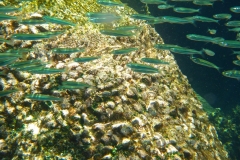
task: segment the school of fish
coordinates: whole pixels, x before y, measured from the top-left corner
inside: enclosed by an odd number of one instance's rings
[[[3,53],[0,53],[0,67],[6,67],[10,70],[13,70],[19,72],[28,72],[32,74],[56,74],[65,72],[65,69],[48,68],[46,67],[47,63],[34,59],[28,60],[24,59],[26,54],[33,50],[20,48],[18,49],[10,49]],[[240,21],[236,20],[231,20],[231,14],[223,13],[213,15],[212,17],[205,17],[196,15],[184,18],[169,16],[156,17],[144,14],[134,14],[130,15],[130,18],[144,21],[149,24],[169,23],[172,24],[193,24],[197,21],[205,23],[218,23],[220,19],[226,21],[225,25],[229,31],[239,33],[240,31]],[[12,6],[0,6],[0,21],[15,21],[19,24],[24,25],[39,25],[47,23],[51,23],[61,25],[66,25],[74,27],[78,25],[70,21],[51,16],[45,15],[40,18],[22,19],[16,16],[12,16],[9,13],[17,12],[23,9]],[[155,48],[159,50],[168,50],[172,53],[190,55],[190,59],[195,63],[204,66],[216,69],[220,72],[220,67],[206,60],[196,57],[205,54],[209,56],[215,56],[214,52],[206,48],[199,50],[184,47],[172,44],[155,44]],[[188,14],[196,14],[200,12],[202,6],[211,6],[219,0],[170,0],[173,1],[182,2],[187,1],[192,2],[198,7],[194,8],[187,8],[179,6],[170,5],[167,0],[139,0],[143,3],[148,4],[157,4],[159,9],[173,9],[174,12]],[[9,40],[2,36],[0,39],[0,43],[6,43],[11,46],[14,40],[29,41],[35,41],[47,39],[63,34],[64,30],[58,31],[48,31],[34,34],[24,33],[14,33]],[[126,66],[130,68],[132,71],[147,74],[158,74],[159,70],[151,65],[168,65],[169,63],[160,59],[150,58],[141,58],[142,64],[138,63],[128,63]],[[216,44],[222,47],[236,49],[240,49],[240,41],[236,40],[226,40],[222,37],[216,37],[193,34],[187,34],[186,38],[196,42],[201,41],[203,42]],[[100,30],[101,34],[118,37],[135,36],[141,28],[137,26],[130,26],[126,25],[110,29],[104,29]],[[95,23],[106,24],[116,22],[121,19],[121,16],[112,13],[98,12],[90,12],[85,15],[91,23]],[[56,88],[60,90],[64,90],[83,89],[91,86],[87,83],[73,82],[61,82],[63,83]],[[61,98],[43,94],[26,94],[25,98],[38,101],[61,101]],[[85,48],[55,48],[51,50],[52,54],[59,55],[69,55],[73,53],[85,52]],[[132,48],[123,48],[110,51],[115,56],[120,56],[131,52],[135,52],[139,49],[131,47]],[[124,7],[125,4],[109,0],[95,0],[98,4],[110,7],[113,6]],[[240,70],[228,70],[224,71],[221,71],[225,77],[240,79]],[[102,57],[98,56],[96,57],[90,56],[88,57],[80,57],[72,59],[76,62],[81,63],[91,62]],[[18,91],[18,89],[0,91],[0,97],[5,96]],[[240,66],[240,52],[235,50],[233,54],[237,54],[237,59],[232,62],[235,64]],[[234,14],[240,13],[240,6],[234,6],[229,9]],[[215,35],[217,31],[213,29],[209,29],[208,31],[211,35]],[[6,76],[7,73],[1,72],[0,76]]]

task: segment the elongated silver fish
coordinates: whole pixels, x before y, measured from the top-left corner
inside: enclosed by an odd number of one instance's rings
[[[25,97],[25,98],[38,101],[62,101],[62,98],[52,96],[43,94],[27,94]]]

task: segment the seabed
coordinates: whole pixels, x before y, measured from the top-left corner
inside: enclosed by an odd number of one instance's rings
[[[28,41],[14,40],[13,46],[6,43],[1,44],[1,52],[14,48],[30,48],[34,49],[26,55],[25,59],[37,59],[47,63],[48,68],[66,69],[64,73],[50,74],[33,74],[26,72],[12,70],[5,66],[0,68],[8,74],[1,76],[0,82],[4,91],[16,87],[19,91],[0,98],[0,156],[4,159],[119,159],[169,159],[182,160],[187,159],[204,160],[228,159],[228,155],[218,138],[215,128],[209,121],[208,117],[194,91],[189,84],[187,78],[181,72],[176,63],[172,54],[166,50],[157,50],[152,46],[164,42],[151,26],[140,20],[131,19],[129,15],[137,13],[127,6],[121,7],[107,7],[98,5],[95,1],[89,0],[72,2],[66,0],[53,2],[37,0],[19,3],[5,1],[5,4],[18,4],[23,10],[10,15],[29,17],[34,14],[53,16],[71,21],[78,25],[74,27],[51,24],[45,24],[34,26],[19,25],[17,21],[4,21],[0,23],[3,35],[8,39],[14,33],[39,33],[46,30],[51,31],[66,30],[63,34],[52,38],[39,41]],[[125,65],[129,63],[143,63],[140,59],[145,57],[156,58],[171,63],[167,65],[151,65],[158,69],[160,73],[148,74],[134,72]],[[122,20],[109,24],[92,24],[85,15],[88,12],[101,12],[112,12],[122,16]],[[135,36],[127,37],[117,37],[100,34],[100,29],[111,28],[125,25],[135,25],[140,27]],[[93,86],[85,89],[67,90],[60,90],[56,88],[64,81],[83,82]],[[25,98],[25,94],[40,93],[62,98],[62,101],[36,101]],[[57,55],[52,53],[51,49],[58,47],[67,48],[82,47],[86,50],[81,53],[74,53],[70,55]],[[115,49],[127,48],[137,46],[138,50],[125,55],[114,55],[110,52]],[[74,57],[100,56],[100,58],[91,62],[81,63],[73,62]]]

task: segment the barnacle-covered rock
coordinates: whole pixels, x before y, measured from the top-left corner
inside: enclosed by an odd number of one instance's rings
[[[36,75],[26,72],[13,71],[7,66],[1,67],[9,71],[8,75],[0,78],[0,87],[4,90],[15,88],[20,90],[11,96],[1,97],[0,112],[0,135],[4,135],[4,141],[0,141],[0,157],[3,155],[10,159],[58,159],[166,159],[170,156],[176,159],[228,159],[227,154],[217,136],[215,128],[209,122],[206,114],[202,109],[201,104],[197,99],[195,94],[188,83],[186,76],[182,75],[173,57],[168,51],[156,50],[153,44],[164,43],[154,29],[149,25],[139,20],[132,19],[128,16],[136,12],[127,6],[114,8],[101,6],[92,0],[79,1],[69,1],[63,0],[56,3],[49,1],[41,1],[23,2],[23,10],[13,14],[19,15],[24,14],[30,17],[30,11],[39,17],[43,15],[49,15],[67,19],[77,23],[77,27],[73,27],[50,24],[44,24],[37,27],[16,26],[9,22],[4,22],[5,27],[4,34],[10,37],[12,33],[23,33],[66,30],[63,34],[41,41],[16,41],[13,47],[33,47],[33,51],[27,54],[27,59],[37,59],[48,63],[46,67],[51,68],[65,69],[63,73]],[[107,26],[112,28],[125,25],[140,26],[139,30],[135,31],[136,35],[129,37],[118,37],[103,35],[98,31],[106,26],[89,23],[85,16],[86,12],[99,12],[103,10],[121,15],[122,19]],[[169,65],[150,65],[158,69],[160,73],[148,74],[135,72],[128,67],[127,63],[145,63],[140,60],[144,57],[157,58],[169,62]],[[38,101],[25,99],[24,95],[33,93],[42,93],[62,98],[62,101]],[[67,55],[53,54],[51,50],[57,48],[85,48],[84,52]],[[83,82],[90,86],[79,89],[60,89],[65,81]],[[112,50],[129,47],[137,47],[138,51],[123,55],[113,55]],[[98,59],[90,62],[82,63],[75,62],[73,58],[86,57],[98,55]],[[35,9],[40,9],[37,13]],[[7,4],[8,0],[3,2]]]

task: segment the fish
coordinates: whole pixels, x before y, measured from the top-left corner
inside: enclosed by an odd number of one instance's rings
[[[212,6],[213,4],[213,2],[205,0],[193,0],[193,4],[203,6]]]
[[[143,3],[148,4],[165,4],[168,2],[165,0],[139,0]]]
[[[159,73],[159,71],[157,71],[150,69],[131,69],[135,72],[141,73],[150,74]]]
[[[65,25],[76,26],[76,24],[72,22],[58,18],[49,16],[43,16],[43,18],[42,16],[43,20],[49,23],[53,23],[61,25]]]
[[[67,89],[71,90],[76,89],[83,89],[91,87],[92,86],[86,83],[80,82],[70,81],[66,81],[61,83],[63,84],[57,88],[62,89]]]
[[[24,34],[18,33],[20,34],[13,34],[12,37],[13,39],[18,40],[36,40],[47,39],[51,37],[50,35],[44,34]]]
[[[155,48],[157,49],[168,50],[171,48],[177,48],[181,46],[170,44],[155,44],[154,47]]]
[[[0,66],[5,66],[10,64],[14,62],[19,58],[17,57],[5,57],[3,60],[1,57],[0,62]]]
[[[23,20],[17,22],[20,24],[27,25],[36,25],[43,24],[47,23],[47,22],[43,20],[33,19],[27,19]]]
[[[16,58],[22,57],[22,54],[18,52],[17,53],[13,52],[6,52],[4,53],[0,53],[0,58],[9,58],[18,57]]]
[[[89,62],[100,58],[100,56],[96,56],[98,57],[86,57],[74,58],[74,61],[80,63]]]
[[[30,73],[35,74],[55,74],[65,72],[65,69],[61,69],[49,68],[45,68],[41,69],[41,66],[40,68],[36,68],[36,69],[29,70]]]
[[[158,69],[151,66],[137,63],[128,63],[126,66],[130,68],[134,71],[136,72],[147,73],[159,73],[159,70]]]
[[[217,69],[219,72],[220,69],[221,68],[212,63],[203,59],[198,58],[191,56],[190,58],[194,63],[204,66],[211,68]]]
[[[233,54],[240,54],[240,51],[233,51]]]
[[[2,13],[6,13],[13,12],[20,11],[23,9],[21,7],[17,8],[12,6],[1,6],[0,8],[0,12]]]
[[[170,51],[174,53],[183,54],[191,55],[194,54],[198,54],[202,55],[202,51],[198,51],[193,49],[184,48],[182,47],[179,47],[175,48],[170,48]]]
[[[226,77],[240,79],[240,70],[228,70],[223,72],[222,71],[222,75],[226,76]]]
[[[61,101],[64,99],[57,97],[44,94],[28,94],[24,96],[26,97],[25,98],[38,101]]]
[[[201,10],[199,9],[188,8],[182,7],[176,7],[172,9],[174,10],[174,11],[178,13],[197,13]]]
[[[191,23],[189,24],[194,24],[194,20],[191,18],[192,19],[188,18],[185,18],[187,17],[183,18],[171,16],[162,16],[164,17],[159,17],[159,19],[160,19],[164,22],[171,23],[182,24],[186,24]]]
[[[236,21],[228,21],[226,24],[225,22],[225,26],[230,27],[240,27],[240,21],[234,20]]]
[[[53,51],[52,52],[56,54],[69,54],[77,52],[84,52],[85,50],[85,48],[55,48],[51,50]]]
[[[86,14],[86,15],[88,18],[90,22],[95,23],[110,23],[121,19],[121,16],[115,15],[117,14],[110,13],[94,12],[89,12],[87,13]]]
[[[228,29],[228,31],[239,32],[240,32],[240,27],[235,27],[237,28]]]
[[[232,15],[227,13],[219,13],[221,14],[217,14],[213,15],[213,18],[222,20],[223,19],[227,19],[225,20],[231,19]]]
[[[238,55],[236,56],[239,61],[240,59],[240,55]]]
[[[151,21],[155,19],[156,17],[150,15],[140,14],[132,14],[130,17],[134,19],[142,20]]]
[[[32,64],[39,64],[43,63],[39,60],[33,59],[34,60],[29,60],[23,61],[15,62],[9,65],[10,68],[17,68],[31,65]]]
[[[218,46],[219,45],[223,47],[232,48],[240,48],[240,41],[232,40],[226,40],[218,42]]]
[[[13,44],[12,40],[8,40],[4,38],[0,37],[0,43],[6,43],[12,45],[13,45]]]
[[[103,30],[100,30],[100,34],[101,32],[102,34],[111,36],[122,37],[134,36],[136,33],[129,31],[116,30],[112,29],[107,29]]]
[[[117,55],[122,54],[126,54],[131,52],[134,51],[138,50],[138,48],[123,48],[125,49],[113,50],[112,53],[113,54]]]
[[[0,97],[6,96],[12,93],[14,93],[20,90],[14,89],[10,89],[12,90],[8,90],[0,91]]]
[[[105,6],[120,6],[120,7],[124,6],[124,4],[117,2],[116,2],[109,0],[97,0],[97,3]]]
[[[233,64],[240,66],[240,60],[235,60],[234,59]]]
[[[214,52],[208,49],[203,48],[202,51],[206,54],[210,56],[214,56],[216,54]]]
[[[217,23],[218,23],[218,20],[217,20],[210,18],[202,16],[193,16],[192,18],[196,21],[205,22],[207,22],[210,23],[208,22],[212,23],[210,22]]]
[[[153,58],[143,58],[140,60],[147,63],[158,64],[168,64],[170,63],[159,59]]]
[[[208,29],[208,32],[213,35],[214,34],[216,34],[217,30],[213,29]]]
[[[164,4],[160,5],[158,5],[158,9],[169,9],[174,7],[174,5]]]
[[[240,13],[240,6],[233,6],[235,7],[231,7],[230,10],[231,11],[235,13]]]
[[[215,40],[211,37],[201,35],[193,34],[187,34],[186,37],[191,40],[197,41],[210,42],[214,41]]]
[[[1,14],[0,12],[0,21],[7,20],[16,20],[19,18],[15,16],[5,15],[7,14]]]

